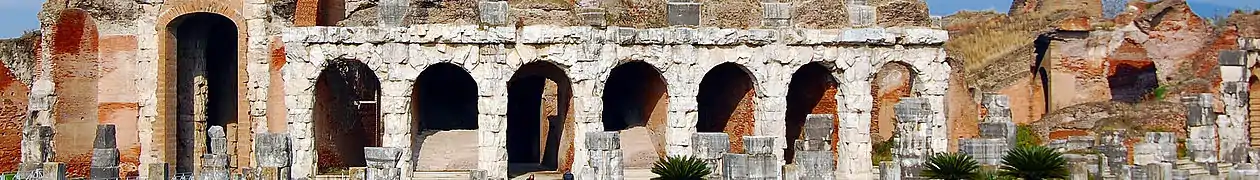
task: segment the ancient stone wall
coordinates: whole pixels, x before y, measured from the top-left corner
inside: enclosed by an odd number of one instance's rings
[[[519,30],[512,28],[494,28],[480,29],[473,26],[447,25],[423,25],[410,28],[338,28],[320,27],[291,29],[285,34],[287,59],[285,74],[287,99],[310,99],[311,93],[307,88],[314,80],[305,73],[319,68],[333,57],[355,59],[365,62],[382,78],[384,119],[406,118],[406,111],[390,104],[405,103],[410,89],[419,73],[435,63],[451,63],[467,68],[477,82],[480,139],[499,139],[504,137],[506,97],[505,74],[512,74],[518,66],[531,62],[551,62],[567,69],[567,76],[573,79],[577,132],[601,131],[601,97],[607,72],[625,62],[645,62],[661,72],[669,89],[668,120],[664,136],[668,155],[689,154],[690,133],[695,131],[698,86],[706,71],[722,63],[734,63],[747,68],[756,81],[755,135],[784,136],[783,112],[791,72],[812,61],[837,65],[829,69],[839,77],[838,109],[841,119],[841,154],[869,152],[869,113],[863,102],[873,101],[867,79],[874,76],[874,69],[893,62],[904,63],[916,72],[916,91],[933,110],[928,116],[929,149],[939,153],[945,151],[944,95],[949,66],[944,63],[942,51],[935,45],[944,40],[944,31],[913,28],[822,30],[739,30],[706,28],[696,29],[684,28],[650,29],[612,28],[604,30],[589,27],[527,26]],[[290,127],[295,139],[295,168],[317,163],[310,148],[314,143],[305,129],[310,128],[311,103],[302,101],[288,101]],[[410,121],[386,121],[383,146],[406,147],[410,144],[399,144],[397,139],[411,139]],[[838,160],[842,173],[868,177],[871,169],[869,159],[845,156]],[[502,177],[507,160],[480,155],[477,167],[487,171],[491,177]],[[479,141],[480,152],[493,154],[507,153],[501,141]],[[875,44],[902,44],[907,46],[879,46],[869,47],[843,46],[847,42],[880,42]],[[310,177],[313,169],[294,169],[294,177]],[[787,143],[776,139],[775,154],[781,154]],[[574,167],[582,166],[584,152],[578,150]],[[584,137],[573,138],[580,150]],[[583,43],[598,43],[604,46],[587,46]],[[800,56],[817,53],[824,56]],[[401,163],[404,169],[412,169],[405,163]]]

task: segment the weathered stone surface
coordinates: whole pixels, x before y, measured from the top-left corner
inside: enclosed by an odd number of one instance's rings
[[[720,161],[723,155],[729,152],[730,148],[729,136],[725,133],[699,132],[692,135],[692,153],[694,156],[703,160],[707,163],[711,170],[711,177],[720,178],[721,168]]]
[[[879,170],[880,174],[880,180],[899,180],[903,177],[901,168],[899,164],[895,162],[889,161],[880,162]]]
[[[508,14],[509,10],[508,1],[480,1],[478,6],[479,10],[479,14],[481,23],[486,25],[493,26],[501,26],[506,25],[509,21]]]
[[[750,168],[754,168],[749,163],[751,156],[744,154],[733,154],[729,153],[723,155],[722,162],[722,173],[723,179],[750,179]]]
[[[288,167],[290,163],[290,147],[289,138],[287,134],[271,133],[262,133],[255,136],[255,156],[257,162],[260,167]]]
[[[851,5],[847,7],[849,20],[851,26],[856,27],[867,27],[874,26],[876,21],[876,7],[867,5]]]
[[[777,137],[771,136],[744,136],[743,138],[744,148],[745,154],[752,155],[757,155],[774,154],[774,142]]]
[[[1247,65],[1246,56],[1247,55],[1246,51],[1221,51],[1219,55],[1219,64],[1222,66],[1243,66]]]
[[[117,167],[119,162],[119,151],[116,149],[93,149],[91,164],[92,167]]]
[[[116,130],[114,124],[105,124],[97,126],[96,135],[94,143],[93,148],[102,149],[108,149],[117,148],[116,135]]]
[[[1071,180],[1088,180],[1090,175],[1090,174],[1089,170],[1085,163],[1075,162],[1069,164],[1069,170],[1070,174],[1068,179]]]
[[[169,173],[170,169],[169,164],[165,163],[149,163],[144,165],[144,168],[146,168],[146,173],[139,178],[145,179],[146,178],[150,180],[161,180],[170,179],[173,174]],[[279,176],[269,176],[272,177],[277,177],[275,178],[265,178],[262,180],[276,180],[280,179]]]
[[[1006,153],[1009,148],[1005,139],[999,139],[985,138],[975,139],[967,138],[959,140],[959,152],[965,154],[969,155],[982,165],[987,165],[994,166],[1001,165],[1002,158]]]
[[[1172,179],[1173,175],[1173,165],[1170,163],[1152,163],[1144,166],[1143,167],[1148,179],[1155,180],[1168,180]]]
[[[803,138],[806,140],[819,140],[826,141],[831,140],[831,135],[835,130],[835,117],[830,114],[808,114],[806,120],[804,127],[804,131]]]
[[[404,25],[405,16],[409,15],[410,0],[380,0],[378,3],[377,11],[379,19],[378,25],[383,26],[390,27],[394,27]]]
[[[687,2],[668,2],[667,5],[667,21],[669,25],[674,26],[695,26],[700,24],[700,13],[701,3]]]
[[[607,25],[606,11],[601,8],[578,8],[578,17],[579,15],[583,25],[593,26],[598,27],[603,27]]]
[[[367,163],[367,167],[375,169],[388,168],[394,168],[396,164],[400,161],[402,154],[404,150],[400,148],[378,147],[364,147],[364,153],[365,159]]]
[[[1124,144],[1124,134],[1128,131],[1120,130],[1112,130],[1110,131],[1105,131],[1100,133],[1097,149],[1102,155],[1106,157],[1107,161],[1105,162],[1107,167],[1113,174],[1121,172],[1127,172],[1128,170],[1123,167],[1128,164],[1129,160],[1128,161],[1129,156],[1128,149]]]
[[[929,149],[930,131],[929,118],[932,113],[928,103],[922,98],[902,98],[900,103],[895,106],[897,125],[897,135],[895,140],[896,144],[893,151],[894,160],[898,162],[901,171],[901,175],[908,178],[918,178],[924,163],[933,152]]]
[[[93,167],[89,168],[90,174],[88,179],[119,179],[119,167],[115,166],[113,167]]]
[[[604,132],[588,132],[586,136],[587,137],[586,144],[586,148],[594,150],[615,150],[620,149],[620,139],[619,132],[613,131],[608,131]]]
[[[804,180],[828,180],[835,179],[834,169],[835,170],[834,156],[829,151],[797,151],[794,158],[794,164],[797,168],[797,174],[799,179]]]

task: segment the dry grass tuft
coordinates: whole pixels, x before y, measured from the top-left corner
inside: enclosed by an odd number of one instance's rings
[[[974,72],[978,69],[988,66],[988,64],[998,60],[1002,55],[1020,48],[1033,42],[1037,36],[1050,30],[1062,20],[1073,15],[1075,11],[1035,12],[1014,17],[990,12],[964,12],[947,17],[951,40],[945,44],[948,53],[964,61],[965,67],[968,72]]]

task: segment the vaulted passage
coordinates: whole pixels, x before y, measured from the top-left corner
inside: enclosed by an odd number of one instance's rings
[[[870,137],[872,144],[872,154],[873,162],[879,162],[892,159],[886,159],[891,157],[891,149],[896,142],[891,141],[894,137],[897,122],[894,107],[903,98],[912,96],[912,90],[915,74],[909,66],[904,64],[894,62],[890,62],[881,67],[876,73],[871,82],[872,87],[871,91],[874,101],[872,108]]]
[[[236,25],[229,19],[220,15],[208,13],[194,13],[179,17],[171,23],[174,36],[177,78],[176,82],[178,122],[178,138],[176,172],[190,172],[197,168],[193,163],[200,155],[207,151],[208,143],[205,130],[211,126],[222,126],[235,125],[237,122],[239,76],[237,34]],[[234,149],[235,145],[229,144],[229,149]]]
[[[660,157],[664,157],[665,141],[664,137],[668,106],[667,86],[659,70],[651,65],[640,61],[635,61],[620,65],[612,69],[603,91],[604,108],[602,114],[605,131],[621,131],[621,146],[624,156],[623,164],[628,168],[647,168]]]
[[[789,87],[787,97],[787,106],[785,127],[787,148],[784,153],[784,159],[788,165],[794,162],[795,152],[795,140],[804,138],[804,128],[806,119],[809,114],[828,114],[833,116],[836,120],[832,127],[836,130],[839,123],[836,94],[838,93],[838,82],[834,77],[828,67],[818,63],[811,63],[800,68],[793,75]],[[836,145],[839,141],[838,136],[838,131],[833,131],[828,144],[833,152],[837,151]]]
[[[1113,101],[1133,103],[1150,98],[1149,96],[1159,85],[1155,66],[1152,61],[1128,60],[1110,60],[1110,75],[1107,77]]]
[[[361,62],[354,60],[331,60],[316,80],[314,119],[315,139],[318,158],[317,162],[320,174],[329,173],[344,172],[350,167],[361,167],[366,166],[363,151],[363,147],[377,147],[381,145],[382,125],[379,116],[380,108],[378,104],[381,90],[380,82],[371,69]]]
[[[509,176],[518,176],[529,172],[544,171],[554,171],[563,172],[569,169],[572,157],[571,149],[573,136],[572,99],[571,83],[565,75],[564,71],[553,64],[545,62],[536,62],[522,66],[515,74],[508,83],[507,141],[506,146],[508,152],[509,170]]]
[[[742,137],[752,135],[754,130],[754,101],[755,95],[752,75],[742,66],[732,63],[723,63],[713,68],[706,74],[700,84],[699,91],[697,95],[698,111],[699,118],[696,127],[698,132],[724,132],[729,135],[731,144],[731,152],[736,153],[743,153]]]
[[[429,171],[463,169],[476,169],[478,160],[477,155],[479,147],[477,130],[478,126],[478,86],[470,74],[461,67],[447,63],[441,63],[430,66],[420,74],[413,88],[412,95],[413,130],[412,149],[417,171]]]

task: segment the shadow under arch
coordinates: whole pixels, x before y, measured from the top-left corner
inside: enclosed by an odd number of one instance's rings
[[[826,143],[834,154],[838,151],[837,144],[840,140],[838,135],[839,129],[838,105],[837,94],[839,94],[839,81],[833,74],[833,65],[822,62],[813,62],[800,67],[792,74],[792,78],[789,84],[787,97],[787,106],[785,117],[785,131],[787,148],[784,152],[785,163],[791,164],[795,161],[796,140],[805,138],[804,131],[806,121],[809,114],[827,114],[833,116],[832,131],[829,136],[830,142]]]
[[[238,95],[241,90],[243,76],[240,70],[239,27],[231,18],[220,14],[207,12],[194,12],[174,17],[166,26],[166,62],[174,64],[174,81],[173,85],[175,105],[175,167],[176,172],[191,172],[198,168],[194,163],[200,155],[207,151],[209,147],[206,136],[206,130],[211,126],[228,126],[236,123],[241,116],[240,110],[241,99]],[[234,149],[238,144],[229,144],[227,149]]]
[[[752,73],[744,66],[734,63],[727,62],[715,66],[705,74],[699,85],[698,93],[696,97],[697,101],[698,119],[696,126],[697,132],[723,132],[729,135],[731,145],[730,149],[732,153],[743,153],[743,136],[749,136],[754,134],[754,119],[756,90]]]
[[[411,99],[412,123],[411,131],[413,135],[411,149],[416,171],[432,171],[477,169],[479,140],[478,132],[479,100],[477,83],[465,68],[449,63],[439,63],[428,66],[418,77],[413,87]]]
[[[661,74],[660,70],[648,63],[641,61],[630,61],[616,66],[610,71],[601,97],[604,103],[602,112],[604,131],[621,131],[621,141],[624,158],[623,164],[628,168],[644,168],[651,167],[651,163],[665,156],[665,136],[667,121],[668,101],[667,82]],[[646,146],[642,144],[652,144],[652,146]]]
[[[573,151],[574,124],[572,104],[573,94],[571,81],[567,76],[564,69],[551,62],[539,61],[523,65],[516,71],[508,82],[507,142],[509,178],[537,171],[545,171],[566,172],[571,168]]]
[[[380,80],[366,64],[356,60],[334,60],[328,62],[317,78],[315,88],[315,101],[313,115],[318,169],[320,174],[334,172],[352,167],[362,167],[367,165],[364,155],[364,147],[378,147],[382,145],[383,125],[380,118],[380,108],[379,104],[381,91]]]

